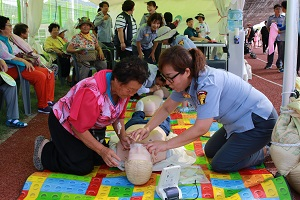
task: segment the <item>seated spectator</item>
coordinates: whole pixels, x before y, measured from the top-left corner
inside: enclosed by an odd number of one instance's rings
[[[147,62],[153,64],[155,61],[155,50],[153,51],[152,49],[153,43],[152,41],[156,38],[158,29],[161,25],[162,23],[162,19],[161,14],[155,13],[148,18],[148,19],[147,23],[143,24],[138,30],[136,34],[134,36],[132,40],[132,49],[133,55],[135,55],[141,58],[142,60],[144,56],[144,58]]]
[[[24,40],[27,40],[29,35],[29,30],[27,25],[23,23],[18,23],[17,25],[16,23],[13,29],[13,33],[18,36]],[[44,57],[39,54],[38,53],[34,48],[33,51],[34,53],[37,57],[38,55],[41,62],[41,66],[46,67],[50,70],[54,72],[55,75],[57,75],[58,71],[58,67],[57,65],[47,61]]]
[[[66,33],[67,29],[62,29],[63,30],[60,30],[58,35],[62,40],[63,38],[63,42],[64,40],[67,44],[68,40],[65,36],[65,31]]]
[[[28,124],[23,122],[19,121],[19,112],[18,101],[17,88],[15,84],[13,85],[15,86],[7,84],[1,77],[0,79],[0,92],[4,98],[6,103],[7,109],[7,116],[6,125],[10,127],[19,128],[23,128],[28,126]],[[0,69],[2,73],[5,72],[7,72],[8,68],[4,60],[0,58]]]
[[[15,79],[19,78],[18,77],[18,72],[17,65],[22,66],[21,73],[22,77],[30,82],[34,87],[37,96],[38,102],[38,112],[43,113],[49,114],[53,105],[54,95],[54,74],[49,72],[48,69],[37,66],[33,66],[31,63],[24,59],[16,56],[20,53],[25,53],[32,52],[31,47],[23,39],[16,35],[12,34],[12,26],[8,17],[0,16],[0,43],[2,46],[0,49],[0,56],[3,60],[13,62],[18,64],[16,65],[12,64],[8,64],[8,69],[7,73]]]
[[[80,56],[80,54],[86,54],[88,50],[96,50],[98,55],[95,61],[85,61],[79,62],[81,61],[77,60],[77,64],[79,68],[79,81],[89,76],[90,68],[90,66],[94,66],[98,72],[99,71],[107,68],[107,64],[102,50],[95,35],[94,34],[90,34],[90,30],[94,28],[94,24],[90,21],[90,19],[86,17],[82,17],[79,21],[77,26],[75,27],[80,29],[80,33],[75,35],[72,39],[67,48],[67,52],[70,53],[74,53]]]
[[[185,29],[184,34],[185,35],[189,36],[187,37],[189,38],[193,41],[201,41],[208,42],[208,39],[202,37],[200,33],[199,33],[193,28],[194,24],[194,22],[192,18],[188,18],[186,21],[188,27]]]
[[[66,43],[63,39],[58,36],[60,30],[60,26],[59,25],[55,23],[51,23],[48,27],[48,32],[49,30],[50,35],[45,41],[44,46],[44,50],[49,53],[50,53],[50,58],[52,62],[56,64],[60,63],[61,71],[61,76],[65,78],[69,78],[71,64],[70,61],[70,56],[64,53],[63,49],[66,44]],[[51,52],[55,52],[57,54],[51,54]]]

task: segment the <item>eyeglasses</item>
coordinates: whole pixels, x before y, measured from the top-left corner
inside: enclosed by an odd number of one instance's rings
[[[181,73],[179,72],[172,77],[165,77],[162,73],[161,75],[163,79],[170,82],[171,83],[175,82],[174,81],[173,79],[174,79]]]

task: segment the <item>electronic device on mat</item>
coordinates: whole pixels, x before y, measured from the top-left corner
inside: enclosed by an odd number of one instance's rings
[[[163,168],[158,184],[156,187],[156,191],[159,196],[162,200],[178,200],[182,198],[182,193],[179,187],[178,186],[178,182],[180,177],[180,173],[181,167],[177,165],[176,166],[172,166]]]

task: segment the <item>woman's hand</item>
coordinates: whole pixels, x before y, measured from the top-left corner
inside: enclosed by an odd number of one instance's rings
[[[143,54],[139,54],[138,57],[141,59],[143,59]]]
[[[0,62],[0,70],[4,72],[7,72],[8,69],[7,65],[4,60],[1,59]]]
[[[23,63],[25,64],[26,68],[27,71],[31,72],[35,70],[34,66],[29,62],[24,59],[22,60],[24,60]]]
[[[125,51],[126,45],[125,43],[124,43],[119,44],[121,45],[121,50],[124,51]]]
[[[155,56],[155,52],[151,52],[150,56],[148,57],[151,58],[154,63],[156,62]]]
[[[154,142],[150,142],[145,144],[144,145],[151,155],[155,154],[154,155],[156,156],[158,152],[162,152],[168,150],[168,142],[166,141],[152,141]]]
[[[99,52],[99,56],[100,60],[105,60],[105,57],[102,50]]]
[[[121,134],[120,136],[119,134],[119,138],[122,145],[125,150],[129,150],[130,148],[131,141],[129,137],[125,135]]]
[[[128,134],[131,136],[129,136],[132,140],[137,141],[143,140],[143,139],[147,138],[150,132],[149,128],[146,127],[140,128]]]
[[[112,149],[105,147],[103,147],[98,153],[102,158],[106,164],[107,165],[110,167],[117,167],[119,165],[118,161],[122,161],[121,160]]]

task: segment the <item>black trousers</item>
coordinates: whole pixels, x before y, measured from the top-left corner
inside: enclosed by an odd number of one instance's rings
[[[70,73],[70,69],[71,65],[70,61],[70,57],[58,56],[56,60],[52,63],[54,63],[58,65],[60,69],[58,70],[62,71],[59,73],[61,73],[61,77],[68,77]]]
[[[86,146],[83,142],[72,135],[63,127],[55,116],[52,111],[49,115],[48,123],[50,131],[51,137],[51,141],[46,144],[43,149],[41,159],[42,157],[42,163],[44,168],[54,172],[59,172],[80,175],[85,175],[91,172],[96,165],[104,164],[104,162],[100,155],[95,152]],[[102,134],[104,139],[105,132],[105,128]],[[104,145],[107,146],[104,141]]]
[[[268,38],[262,38],[263,54],[264,52],[265,54],[268,47]]]

